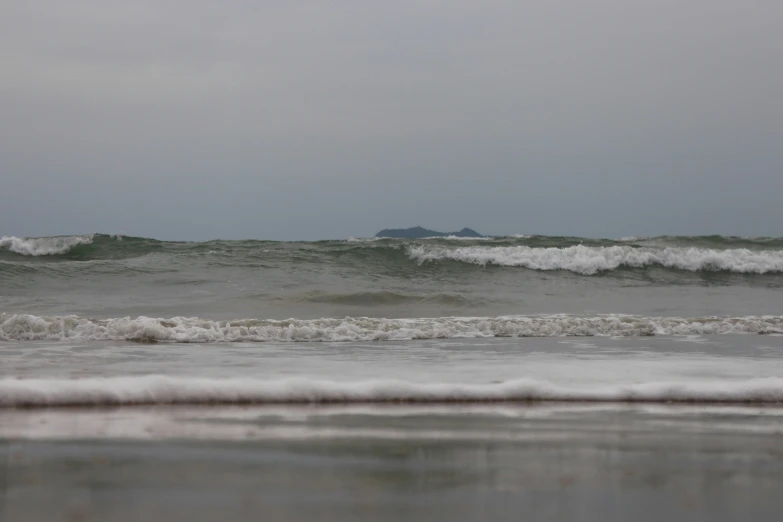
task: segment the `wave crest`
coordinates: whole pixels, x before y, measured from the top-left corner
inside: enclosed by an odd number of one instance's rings
[[[317,319],[309,320],[292,319],[281,321],[248,319],[228,321],[213,321],[197,318],[183,318],[160,319],[145,317],[131,318],[93,319],[76,316],[41,317],[27,314],[0,314],[0,341],[85,340],[192,343],[233,342],[332,342],[355,341],[397,341],[419,339],[501,337],[629,336],[729,334],[742,333],[765,334],[783,334],[783,316],[711,317],[707,318],[645,317],[622,315],[591,316],[550,315],[544,316],[457,317],[402,319],[368,318]]]
[[[420,245],[409,247],[408,252],[410,258],[420,264],[448,260],[481,265],[518,266],[536,270],[565,270],[585,275],[590,275],[623,267],[640,268],[657,265],[662,267],[693,271],[721,271],[762,274],[783,271],[783,251],[772,250],[756,251],[745,249],[717,250],[713,249],[670,247],[660,249],[625,246],[612,246],[590,247],[581,245],[566,247],[534,248],[526,246],[488,247],[475,246],[450,249],[437,246]]]
[[[92,244],[94,235],[85,235],[83,236],[60,236],[36,238],[21,238],[13,236],[3,236],[0,240],[0,248],[5,248],[17,254],[28,256],[40,256],[64,254],[73,248],[80,245]]]

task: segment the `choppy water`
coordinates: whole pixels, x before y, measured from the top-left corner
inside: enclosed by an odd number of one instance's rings
[[[783,402],[783,239],[708,236],[607,239],[525,236],[467,240],[454,238],[415,240],[378,239],[308,242],[237,241],[175,242],[95,234],[87,236],[0,239],[0,403],[6,406],[31,405],[232,402],[289,402],[551,400],[614,401]]]

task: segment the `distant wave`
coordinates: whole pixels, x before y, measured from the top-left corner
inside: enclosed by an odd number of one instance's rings
[[[411,240],[377,238],[306,242],[280,242],[253,240],[218,240],[203,242],[171,242],[138,237],[92,234],[88,235],[33,238],[5,236],[0,239],[0,261],[25,264],[99,260],[114,261],[144,257],[153,254],[176,258],[178,268],[187,269],[188,258],[202,260],[204,265],[271,266],[310,265],[317,269],[327,266],[343,266],[379,273],[390,270],[410,273],[423,265],[429,265],[431,270],[448,261],[472,265],[514,267],[545,271],[564,270],[583,275],[593,275],[620,269],[643,269],[654,267],[697,272],[718,271],[746,274],[775,274],[783,272],[783,238],[745,238],[714,236],[686,237],[626,238],[622,240],[537,236],[512,236],[489,238],[435,238]],[[203,262],[205,255],[214,258]]]
[[[421,263],[449,260],[481,265],[517,266],[537,270],[565,270],[585,275],[590,275],[623,267],[642,268],[656,265],[664,267],[692,271],[721,271],[762,274],[783,271],[783,251],[738,249],[719,250],[690,247],[642,248],[627,246],[604,246],[598,247],[577,245],[563,248],[534,248],[526,246],[491,247],[475,246],[452,248],[428,245],[418,245],[409,247],[409,258]]]
[[[63,254],[75,247],[79,245],[92,244],[94,235],[86,235],[84,236],[63,236],[36,238],[22,238],[11,236],[3,236],[0,240],[0,248],[5,248],[15,253],[26,256],[47,256]]]
[[[370,243],[374,242],[381,241],[388,238],[376,237],[355,237],[351,236],[346,239],[347,242],[352,243]]]
[[[783,334],[783,316],[709,317],[705,318],[645,317],[622,315],[590,316],[555,315],[539,316],[461,317],[395,319],[356,317],[306,320],[292,319],[282,321],[249,319],[223,321],[178,317],[163,319],[145,317],[131,318],[94,319],[75,316],[61,316],[43,317],[25,314],[0,314],[0,341],[73,340],[100,340],[187,343],[235,342],[294,342],[393,341],[423,339],[499,337],[624,336],[731,334]]]
[[[446,236],[439,236],[425,237],[420,239],[427,240],[434,240],[457,241],[492,241],[496,238],[490,237],[467,237],[452,235]]]
[[[0,258],[20,259],[31,258],[54,258],[49,260],[80,261],[130,258],[143,256],[150,253],[161,251],[167,244],[173,252],[177,252],[179,243],[169,243],[157,240],[116,234],[111,235],[103,234],[88,234],[86,235],[60,236],[33,238],[6,236],[0,238]],[[195,243],[194,245],[209,245],[209,243]],[[201,250],[205,247],[199,246],[197,250]]]
[[[491,384],[428,384],[389,380],[350,382],[315,381],[307,379],[292,379],[269,381],[245,379],[214,379],[159,376],[136,376],[130,377],[67,379],[0,379],[0,407],[42,407],[183,404],[265,404],[362,403],[477,403],[515,401],[630,402],[743,403],[783,403],[783,378],[768,378],[729,382],[715,381],[683,383],[651,382],[647,383],[606,385],[584,388],[570,388],[543,381],[521,379]]]

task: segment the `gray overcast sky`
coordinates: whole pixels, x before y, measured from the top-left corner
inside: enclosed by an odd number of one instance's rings
[[[70,1],[4,0],[0,3],[0,235],[52,235],[102,231],[168,239],[246,238],[313,239],[371,235],[381,228],[420,225],[443,230],[470,226],[488,234],[529,233],[605,236],[687,234],[783,235],[783,2],[779,0],[450,0],[366,0],[219,2],[203,0]]]

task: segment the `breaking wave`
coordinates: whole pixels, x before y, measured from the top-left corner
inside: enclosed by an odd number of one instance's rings
[[[727,249],[723,250],[689,247],[643,248],[628,246],[602,246],[596,247],[579,245],[561,248],[534,248],[526,246],[489,247],[474,246],[455,248],[426,245],[409,246],[409,257],[421,264],[447,260],[482,265],[517,266],[537,270],[565,270],[585,275],[590,275],[623,267],[640,268],[655,266],[692,271],[724,271],[738,273],[763,274],[783,271],[783,251],[771,250]]]
[[[619,384],[572,388],[536,380],[522,379],[490,384],[428,384],[389,380],[354,382],[315,381],[307,379],[291,379],[270,381],[243,379],[218,379],[158,376],[71,379],[0,379],[0,407],[41,407],[185,404],[256,404],[375,403],[476,403],[522,401],[605,402],[766,403],[783,403],[783,378],[760,378],[729,383],[712,381],[685,383],[654,382],[634,384]]]
[[[334,342],[497,337],[628,336],[728,334],[783,334],[783,316],[708,317],[704,318],[646,317],[622,315],[588,316],[555,315],[537,316],[460,317],[396,319],[357,317],[305,320],[291,319],[282,321],[247,319],[228,321],[213,321],[197,318],[176,317],[169,319],[143,317],[131,318],[94,319],[75,316],[61,316],[43,317],[25,314],[0,314],[0,341],[85,340],[187,343],[237,342]]]
[[[161,241],[139,237],[90,234],[84,235],[32,238],[4,236],[0,239],[0,259],[16,262],[32,263],[36,260],[59,261],[123,260],[158,254],[182,261],[189,258],[196,259],[211,255],[213,264],[251,266],[272,262],[279,266],[310,263],[319,268],[325,266],[343,266],[378,272],[386,270],[409,271],[426,264],[436,267],[438,263],[448,261],[472,265],[518,267],[544,271],[563,270],[589,275],[621,269],[640,269],[655,267],[691,271],[720,271],[745,274],[774,274],[783,272],[783,238],[742,238],[715,236],[685,237],[625,238],[621,240],[538,236],[516,236],[473,238],[446,237],[411,240],[376,238],[305,242],[279,242],[252,240],[192,242]]]
[[[76,246],[90,244],[93,242],[93,235],[87,235],[83,236],[61,236],[37,238],[22,238],[11,236],[3,236],[0,240],[0,248],[5,248],[14,253],[26,256],[47,256],[63,254],[69,251]]]

